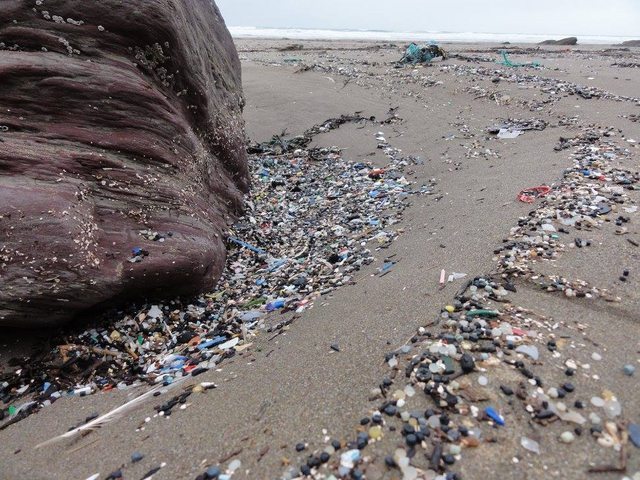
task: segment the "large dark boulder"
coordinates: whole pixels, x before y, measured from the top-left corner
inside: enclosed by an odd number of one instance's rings
[[[0,17],[0,325],[28,327],[57,325],[92,307],[115,304],[126,299],[194,293],[213,287],[222,272],[225,259],[224,230],[242,208],[242,197],[249,181],[245,150],[240,64],[236,51],[217,6],[210,0],[1,0]]]
[[[615,46],[632,47],[640,47],[640,40],[627,40],[629,41],[625,41]]]
[[[569,37],[558,40],[546,40],[542,42],[538,43],[541,45],[555,45],[568,46],[577,45],[578,39],[575,37]]]

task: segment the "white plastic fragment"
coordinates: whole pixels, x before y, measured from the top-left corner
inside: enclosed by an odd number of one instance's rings
[[[540,448],[539,443],[527,437],[523,436],[522,438],[521,436],[521,442],[520,442],[522,447],[531,452],[539,455],[540,453]]]

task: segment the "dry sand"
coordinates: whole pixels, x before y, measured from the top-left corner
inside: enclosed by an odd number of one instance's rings
[[[455,294],[455,284],[439,291],[437,284],[440,268],[476,276],[492,269],[494,248],[531,207],[515,200],[519,189],[556,181],[570,162],[569,151],[554,152],[559,136],[572,137],[582,124],[616,125],[625,136],[640,140],[640,125],[620,116],[640,113],[638,103],[567,96],[537,112],[525,109],[521,103],[545,97],[537,88],[454,74],[444,65],[477,65],[457,58],[400,73],[390,65],[402,55],[400,46],[370,47],[367,43],[305,42],[303,51],[278,52],[289,41],[243,40],[237,43],[243,62],[247,132],[252,140],[264,141],[282,130],[297,134],[325,119],[357,111],[383,119],[392,107],[404,121],[393,125],[348,125],[316,139],[318,146],[338,145],[352,161],[385,162],[376,147],[375,133],[382,130],[393,145],[425,160],[413,169],[411,179],[420,183],[436,178],[436,195],[416,198],[404,217],[404,235],[357,277],[357,283],[322,299],[284,334],[272,339],[260,335],[251,349],[201,378],[218,383],[219,388],[196,398],[186,410],[175,412],[170,419],[154,418],[142,432],[136,430],[145,417],[153,415],[152,404],[76,442],[34,450],[33,445],[67,430],[94,412],[105,412],[129,398],[124,391],[82,398],[66,398],[0,433],[0,479],[81,479],[99,472],[103,478],[124,464],[124,479],[138,479],[153,466],[167,462],[155,479],[194,479],[207,465],[238,458],[243,464],[233,478],[276,478],[284,471],[283,458],[297,465],[307,456],[294,450],[296,442],[309,442],[309,451],[323,447],[325,438],[353,439],[359,420],[377,405],[368,401],[369,392],[388,372],[383,355],[404,344],[418,328],[433,319]],[[550,268],[610,289],[623,299],[616,304],[570,300],[525,288],[516,295],[521,304],[562,321],[585,324],[584,348],[575,354],[580,361],[591,362],[594,378],[581,378],[579,397],[586,401],[606,386],[622,399],[625,419],[640,422],[639,377],[624,377],[619,370],[624,363],[638,363],[640,344],[639,273],[623,284],[617,281],[623,267],[638,269],[640,249],[605,231],[590,250],[573,250]],[[620,479],[622,474],[587,475],[588,463],[613,462],[614,451],[602,449],[587,433],[569,446],[558,444],[559,424],[543,428],[527,423],[524,413],[514,408],[510,425],[496,433],[497,442],[466,452],[456,467],[464,479],[505,478]],[[640,62],[640,50],[601,53],[602,47],[557,47],[511,56],[514,61],[538,60],[547,68],[529,73],[597,87],[617,95],[640,96],[640,68],[612,68],[614,61]],[[542,118],[551,124],[545,131],[531,131],[513,140],[488,139],[484,129],[507,118]],[[374,460],[366,478],[398,478],[398,471],[386,471],[381,460],[394,449],[397,438],[389,437],[364,452]],[[301,65],[283,60],[296,58],[306,65],[317,63],[360,70],[364,75],[354,80],[335,71],[294,73]],[[497,60],[497,53],[485,45],[448,45],[449,52]],[[529,455],[518,446],[521,434],[537,438],[543,448],[540,456]],[[386,254],[402,259],[388,276],[373,276]],[[478,97],[467,88],[477,87],[511,97],[508,103]],[[550,381],[563,382],[563,373],[542,364],[539,375]],[[627,474],[640,471],[640,453],[632,447]],[[559,118],[576,116],[578,126],[558,127]],[[145,453],[144,461],[131,466],[129,459],[134,450]],[[640,167],[637,147],[626,166]],[[591,351],[602,352],[603,362],[590,361]],[[630,228],[636,239],[640,237],[636,221]],[[338,342],[341,352],[333,352],[328,345]],[[498,67],[482,60],[477,66]],[[482,155],[486,148],[500,155]],[[467,139],[461,129],[476,135]],[[0,356],[6,362],[8,347]]]

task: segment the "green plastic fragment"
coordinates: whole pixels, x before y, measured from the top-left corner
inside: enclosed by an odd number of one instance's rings
[[[8,412],[11,417],[17,413],[17,408],[15,406],[11,405],[10,405],[8,409]]]
[[[137,343],[140,345],[142,345],[144,340],[142,334],[139,334],[137,338]]]
[[[500,313],[500,312],[496,310],[492,310],[480,309],[478,310],[473,310],[466,313],[467,318],[468,317],[497,317]]]
[[[498,62],[500,64],[509,67],[521,67],[525,66],[540,67],[541,65],[540,63],[536,61],[525,63],[515,63],[511,61],[508,57],[506,50],[502,50],[501,55],[502,53],[503,60]]]
[[[260,297],[244,304],[242,308],[246,309],[250,309],[264,304],[266,301],[266,297]]]

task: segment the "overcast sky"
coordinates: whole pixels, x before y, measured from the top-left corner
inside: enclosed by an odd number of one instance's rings
[[[640,0],[370,0],[216,0],[229,26],[244,26],[290,28],[349,29],[403,31],[429,31],[593,35],[608,35],[640,37]]]

